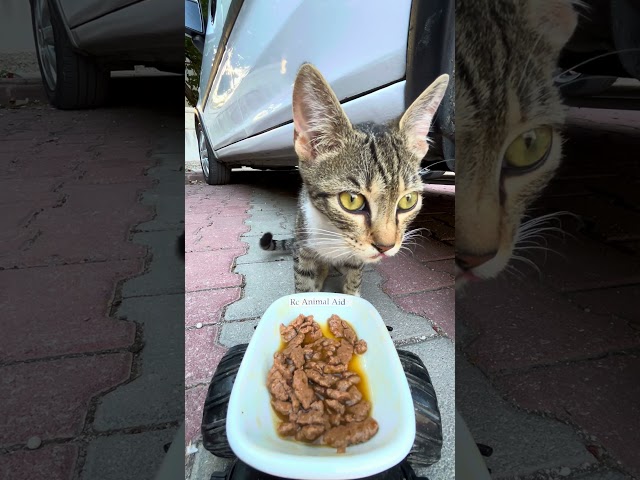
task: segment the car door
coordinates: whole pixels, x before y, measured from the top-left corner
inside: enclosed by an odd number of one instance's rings
[[[311,62],[317,66],[330,83],[341,101],[356,98],[403,80],[406,69],[406,52],[411,0],[395,1],[392,6],[386,0],[331,0],[317,1],[291,0],[253,1],[223,0],[218,2],[207,26],[198,108],[213,149],[217,150],[291,122],[291,91],[296,72],[302,63]]]
[[[204,99],[213,70],[213,65],[216,53],[220,45],[225,25],[229,23],[229,14],[232,4],[236,4],[235,9],[241,2],[230,0],[209,0],[207,5],[204,9],[204,24],[205,40],[202,58],[199,88],[199,98]],[[200,1],[201,5],[205,2]]]

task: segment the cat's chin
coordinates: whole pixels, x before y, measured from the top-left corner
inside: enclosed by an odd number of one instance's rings
[[[472,284],[481,282],[492,279],[497,277],[505,271],[507,266],[512,255],[512,250],[509,249],[503,253],[499,253],[491,260],[485,264],[470,270],[464,270],[456,265],[455,268],[455,288],[459,291]]]

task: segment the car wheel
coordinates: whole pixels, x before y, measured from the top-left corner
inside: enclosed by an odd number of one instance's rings
[[[197,132],[199,155],[204,178],[207,184],[212,185],[219,185],[228,184],[230,181],[231,171],[227,166],[216,160],[214,151],[210,147],[207,137],[200,123],[197,121]]]
[[[109,77],[109,71],[101,68],[93,58],[78,53],[73,47],[67,35],[66,28],[53,0],[31,0],[32,24],[37,55],[44,87],[50,103],[57,108],[66,109],[92,108],[102,105],[106,99]]]
[[[588,76],[574,71],[568,71],[556,76],[556,83],[560,89],[560,91],[563,95],[571,97],[588,96],[593,96],[604,92],[610,88],[618,78],[614,77]]]

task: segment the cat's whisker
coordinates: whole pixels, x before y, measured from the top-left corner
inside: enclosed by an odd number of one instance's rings
[[[306,241],[307,240],[311,241],[316,240],[320,240],[339,241],[345,241],[349,239],[347,237],[327,236],[318,235],[314,235],[312,236],[305,236],[302,240]]]
[[[424,230],[425,231],[429,231],[429,229],[424,227],[419,227],[405,232],[405,235],[408,235],[413,233],[417,233]]]
[[[578,216],[570,212],[565,211],[556,212],[547,214],[529,219],[523,222],[520,227],[520,231],[525,231],[530,229],[542,223],[554,221],[560,225],[561,223],[560,217],[565,216],[569,216],[575,218],[579,218]]]
[[[314,227],[305,227],[298,229],[301,231],[318,232],[322,232],[330,234],[335,235],[343,236],[344,234],[343,233]]]
[[[579,217],[571,212],[561,211],[547,214],[524,221],[519,228],[514,240],[514,251],[519,245],[523,245],[523,242],[533,242],[534,239],[541,239],[547,246],[547,241],[544,235],[550,235],[559,233],[563,240],[566,236],[575,237],[561,228],[561,222],[560,217],[564,216],[568,216],[579,219]],[[559,226],[549,226],[555,224]]]
[[[424,230],[429,231],[428,229],[424,228],[417,228],[412,230],[408,231],[403,234],[403,238],[401,244],[405,244],[409,243],[413,240],[419,238],[426,238],[420,233]],[[418,243],[414,241],[414,244],[418,245]]]
[[[548,232],[555,232],[561,234],[562,237],[572,235],[558,227],[543,227],[536,230],[535,229],[535,233]]]
[[[530,50],[529,49],[529,54],[522,70],[522,75],[520,80],[516,86],[515,90],[518,91],[522,85],[525,80],[529,78],[527,74],[527,70],[533,57],[533,55],[536,50],[536,48],[542,39],[544,37],[538,33],[538,37]]]
[[[542,279],[542,272],[538,266],[531,260],[525,257],[516,255],[512,255],[511,259],[518,261],[520,261],[529,265],[535,269],[538,273],[541,279]]]
[[[298,244],[299,245],[303,247],[312,248],[315,246],[320,247],[343,246],[344,246],[344,242],[330,241],[303,241]]]
[[[522,282],[526,277],[526,275],[512,265],[507,265],[504,270],[506,272],[514,277],[518,282]]]
[[[418,236],[406,236],[404,237],[403,238],[402,243],[409,241],[416,242],[422,237]]]
[[[622,49],[604,53],[589,58],[577,64],[576,64],[560,73],[554,76],[554,80],[556,80],[563,75],[579,67],[596,60],[603,57],[617,54],[621,53],[625,53],[634,52],[640,51],[640,48],[632,48]]]
[[[532,250],[540,250],[545,252],[545,262],[547,258],[547,257],[546,253],[549,252],[553,253],[557,255],[566,260],[567,257],[563,254],[551,248],[535,245],[531,246],[527,246],[514,248],[514,253],[515,251],[522,252],[526,252]]]
[[[403,258],[412,258],[411,252],[407,250],[402,250],[402,249],[397,252],[397,255],[401,256]]]
[[[344,244],[344,240],[343,239],[335,238],[309,238],[305,239],[299,240],[300,243],[329,243]]]
[[[332,234],[321,232],[311,232],[301,231],[299,232],[309,236],[327,238],[345,238],[345,236],[344,235]]]
[[[535,240],[533,239],[538,239],[546,244],[547,243],[547,239],[544,235],[540,234],[539,234],[535,231],[534,231],[527,233],[527,234],[516,237],[516,242],[514,243],[519,243],[523,241],[527,241],[531,242]]]
[[[297,232],[303,234],[306,236],[322,237],[333,238],[343,238],[346,236],[344,235],[331,232],[311,231],[301,229]]]
[[[558,211],[531,218],[524,223],[526,223],[544,220],[566,216],[577,218],[578,216],[575,214],[571,212],[567,211]]]
[[[429,173],[431,170],[432,172],[431,167],[440,163],[445,163],[452,160],[456,160],[454,159],[443,159],[445,160],[438,161],[431,164],[427,167],[421,168],[418,173],[421,175],[424,174]],[[427,138],[427,142],[431,144],[432,140],[428,137]]]
[[[340,260],[340,259],[345,261],[352,257],[354,255],[352,251],[347,250],[342,253],[339,254],[334,257],[333,258],[334,262],[336,260]],[[341,258],[346,255],[350,255],[349,256],[345,258]]]

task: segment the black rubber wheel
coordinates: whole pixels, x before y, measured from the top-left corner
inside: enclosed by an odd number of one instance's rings
[[[443,441],[441,419],[436,395],[427,369],[421,359],[414,353],[398,349],[398,354],[407,378],[413,399],[416,421],[416,438],[407,460],[413,465],[423,467],[429,466],[440,460]]]
[[[418,356],[408,351],[398,350],[398,354],[409,383],[414,405],[416,420],[416,439],[407,460],[413,465],[423,467],[432,465],[440,459],[442,447],[442,431],[440,414],[436,395],[426,368]],[[226,434],[226,414],[231,391],[247,345],[243,344],[232,347],[221,360],[211,381],[203,409],[202,427],[203,445],[211,453],[222,458],[236,458],[229,445]]]
[[[285,480],[274,476],[258,471],[237,459],[225,472],[215,472],[210,478],[210,480]],[[405,460],[403,462],[388,470],[379,474],[361,479],[359,480],[429,480],[424,477],[417,477],[411,466]]]
[[[214,151],[211,147],[205,132],[197,118],[196,119],[196,131],[198,144],[199,156],[204,178],[207,184],[212,185],[221,185],[228,184],[231,179],[231,169],[217,160]]]
[[[416,417],[416,437],[408,457],[409,462],[415,466],[426,467],[437,462],[442,454],[442,424],[438,407],[438,400],[426,367],[416,354],[403,350],[398,350],[398,354],[408,381]],[[243,356],[247,349],[247,344],[233,346],[222,358],[210,383],[202,414],[202,439],[205,448],[217,457],[226,458],[236,458],[228,443],[226,425],[229,399]]]
[[[236,458],[228,443],[226,432],[226,418],[229,399],[235,379],[243,357],[248,345],[242,344],[230,348],[221,360],[210,383],[203,410],[201,429],[204,447],[215,456],[232,459]]]
[[[101,68],[94,58],[82,54],[76,51],[69,40],[67,31],[54,0],[31,0],[31,12],[34,40],[44,88],[49,101],[54,107],[61,109],[74,109],[93,108],[103,105],[106,100],[110,74],[108,70]]]

